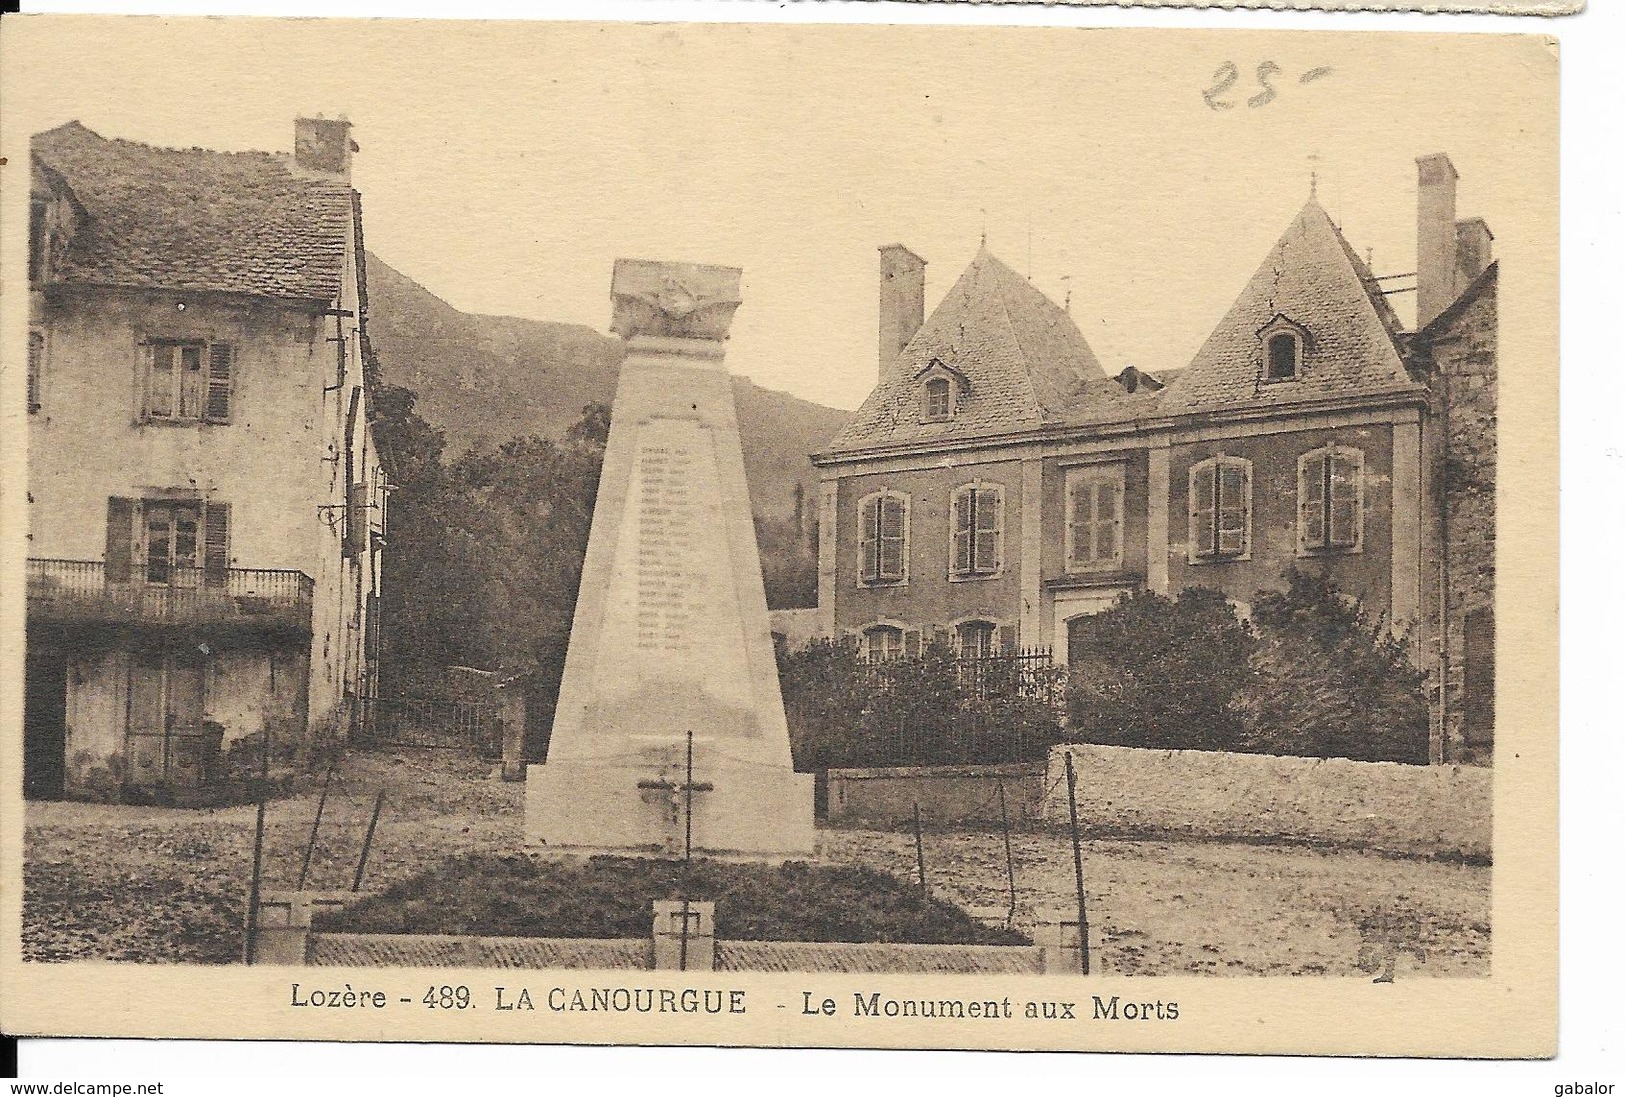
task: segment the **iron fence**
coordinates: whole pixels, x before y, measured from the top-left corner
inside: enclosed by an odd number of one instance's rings
[[[501,758],[503,729],[498,703],[437,698],[389,697],[362,699],[362,717],[356,733],[356,745],[364,748],[411,747],[466,750],[485,758]]]
[[[1047,649],[979,657],[956,657],[940,652],[867,663],[832,648],[818,666],[795,666],[783,677],[787,719],[799,770],[1029,762],[1041,760],[1061,737],[1066,695],[1065,669],[1055,665]]]

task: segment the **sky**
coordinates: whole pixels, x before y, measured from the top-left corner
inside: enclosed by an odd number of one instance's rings
[[[743,304],[733,324],[728,365],[761,385],[841,408],[856,408],[876,381],[877,246],[901,242],[927,259],[927,309],[944,295],[985,239],[990,250],[1069,310],[1108,371],[1183,367],[1315,188],[1319,198],[1380,275],[1415,271],[1415,156],[1446,150],[1461,173],[1459,216],[1485,216],[1502,260],[1548,254],[1551,243],[1517,231],[1553,171],[1550,102],[1530,81],[1548,82],[1556,64],[1536,38],[1053,28],[623,25],[150,19],[19,28],[8,43],[6,141],[76,118],[101,134],[170,146],[290,150],[296,114],[347,115],[361,150],[354,163],[370,250],[460,309],[608,327],[610,271],[615,257],[675,259],[743,267]],[[1274,97],[1249,107],[1266,61]],[[1239,73],[1229,91],[1207,96],[1227,62]],[[1414,310],[1409,294],[1392,298],[1406,319]]]

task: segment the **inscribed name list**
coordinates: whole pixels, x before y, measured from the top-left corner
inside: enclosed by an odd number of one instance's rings
[[[715,442],[709,428],[694,420],[657,418],[639,425],[613,570],[603,636],[598,648],[595,681],[600,695],[649,695],[648,685],[658,681],[674,703],[648,711],[645,734],[660,735],[751,733],[733,720],[707,721],[704,727],[664,726],[693,723],[689,702],[703,696],[726,710],[752,710],[742,611],[721,497]]]

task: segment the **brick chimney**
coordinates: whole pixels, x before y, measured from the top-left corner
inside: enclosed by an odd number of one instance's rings
[[[300,117],[295,120],[294,160],[296,165],[305,171],[333,177],[348,182],[351,175],[352,154],[360,149],[350,137],[351,124],[348,120]]]
[[[1447,154],[1438,153],[1418,158],[1417,257],[1417,329],[1422,328],[1452,304],[1456,298],[1457,252],[1456,189],[1458,176]]]
[[[1458,296],[1489,266],[1493,259],[1492,250],[1493,235],[1482,217],[1456,221],[1456,292]]]
[[[900,244],[880,246],[879,319],[879,375],[883,379],[899,355],[924,323],[925,260]]]

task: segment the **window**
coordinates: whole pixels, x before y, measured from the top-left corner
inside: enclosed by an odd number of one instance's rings
[[[1308,333],[1304,328],[1282,315],[1277,315],[1258,332],[1263,354],[1263,375],[1266,381],[1290,380],[1299,376],[1308,342]]]
[[[230,505],[224,503],[168,499],[137,499],[113,497],[108,499],[105,568],[109,583],[139,582],[174,587],[216,586],[223,584],[229,569]]]
[[[870,585],[903,582],[906,578],[908,523],[908,501],[906,496],[895,492],[883,491],[861,499],[859,507],[860,539],[860,583]]]
[[[145,374],[143,418],[155,421],[194,422],[198,421],[222,423],[230,420],[233,358],[233,348],[227,344],[196,341],[160,340],[145,344]]]
[[[1068,469],[1066,484],[1067,495],[1066,558],[1068,571],[1107,570],[1120,567],[1122,560],[1123,469],[1121,465],[1111,465]]]
[[[960,487],[953,496],[950,558],[952,578],[984,577],[998,574],[1002,563],[1003,517],[1003,489],[997,485],[977,483]]]
[[[1240,458],[1220,456],[1203,461],[1191,467],[1189,479],[1190,521],[1190,556],[1193,561],[1245,558],[1250,550],[1250,462]]]
[[[1357,449],[1329,446],[1303,455],[1299,462],[1299,544],[1302,552],[1357,551],[1361,545],[1363,498],[1363,453]]]
[[[862,634],[862,655],[869,662],[879,662],[901,658],[904,653],[904,631],[896,626],[878,625],[866,629]]]
[[[1292,334],[1282,333],[1271,337],[1268,342],[1268,375],[1271,380],[1287,379],[1295,376],[1297,371],[1298,349],[1297,339]]]
[[[29,334],[27,369],[27,409],[30,414],[38,412],[41,407],[41,391],[45,340],[42,333],[32,330]]]
[[[924,386],[925,400],[925,416],[927,420],[936,421],[949,419],[952,415],[952,383],[946,378],[938,377],[927,380]]]
[[[148,502],[142,506],[143,549],[146,582],[169,585],[195,585],[198,576],[201,516],[201,505],[197,503],[160,503]]]
[[[997,643],[998,629],[995,623],[987,621],[968,621],[960,624],[955,628],[953,636],[955,650],[958,655],[965,658],[986,658],[996,654],[998,647]]]

